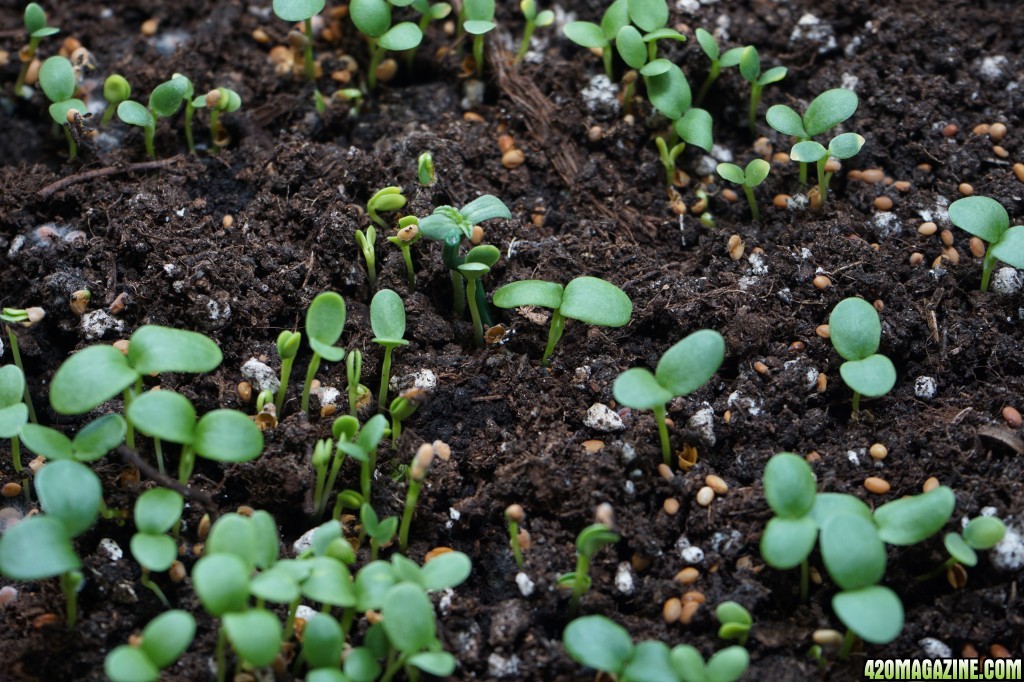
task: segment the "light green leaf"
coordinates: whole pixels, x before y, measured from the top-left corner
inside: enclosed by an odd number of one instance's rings
[[[859,104],[857,95],[851,90],[837,88],[828,90],[820,94],[810,103],[803,117],[803,126],[806,130],[806,137],[812,137],[822,134],[842,122],[850,118],[856,110]]]
[[[378,38],[386,33],[391,25],[391,12],[390,5],[384,0],[352,0],[349,4],[349,13],[358,30],[368,36]]]
[[[667,73],[673,66],[672,62],[667,59],[660,58],[647,63],[644,67],[640,69],[640,73],[642,76],[649,77],[658,76]]]
[[[814,548],[818,533],[817,525],[809,516],[794,518],[775,517],[769,520],[762,536],[760,547],[762,557],[768,565],[781,570],[790,569],[802,563]]]
[[[640,69],[647,63],[647,46],[640,32],[634,26],[624,26],[618,33],[616,37],[616,48],[620,56],[627,65],[635,69]]]
[[[205,554],[195,565],[192,572],[192,580],[196,593],[206,610],[215,617],[219,617],[227,613],[246,610],[249,594],[248,587],[250,568],[248,564],[234,554]]]
[[[48,516],[35,516],[24,519],[9,529],[0,537],[0,573],[13,580],[39,580],[54,577],[78,569],[81,564],[73,549],[69,535],[61,521]]]
[[[142,631],[142,642],[141,649],[157,667],[162,668],[168,667],[180,657],[192,642],[196,629],[196,623],[194,617],[188,612],[181,610],[170,610],[151,620]]]
[[[117,107],[117,114],[120,120],[126,124],[133,125],[145,128],[151,128],[155,126],[155,119],[148,109],[140,103],[131,100],[127,100],[120,103]]]
[[[811,136],[805,129],[801,118],[798,113],[788,106],[784,105],[773,105],[767,110],[766,119],[769,125],[774,129],[783,134],[799,138],[807,138]]]
[[[29,423],[22,422],[20,433],[22,444],[35,454],[53,460],[68,460],[73,459],[73,442],[62,433],[52,428]],[[19,435],[16,431],[13,435]]]
[[[499,199],[491,195],[483,195],[463,206],[459,212],[465,220],[472,225],[476,225],[485,221],[496,218],[511,219],[512,215],[507,206]]]
[[[70,460],[49,463],[35,476],[35,485],[41,507],[46,515],[60,521],[66,529],[70,537],[76,537],[90,528],[97,518],[102,500],[102,487],[98,476],[86,465]]]
[[[385,598],[382,610],[384,629],[392,646],[403,654],[414,654],[426,649],[436,638],[436,623],[433,605],[421,587],[410,583],[401,583],[391,588]]]
[[[902,630],[904,621],[904,610],[899,597],[889,588],[877,585],[852,591],[841,592],[833,596],[832,603],[833,609],[844,625],[865,641],[876,644],[885,644],[894,640]]]
[[[719,163],[716,169],[719,175],[726,180],[738,184],[743,185],[745,181],[745,177],[743,169],[736,165],[731,163]]]
[[[667,70],[657,75],[644,75],[648,91],[648,96],[653,106],[666,117],[672,120],[678,119],[690,108],[692,95],[687,79],[680,68],[670,62]]]
[[[956,226],[981,239],[990,244],[998,243],[1009,227],[1009,217],[1005,208],[998,202],[992,198],[980,196],[972,196],[960,199],[952,203],[948,209],[948,215],[951,222]]]
[[[982,516],[972,519],[963,530],[963,537],[972,548],[979,550],[989,550],[1002,540],[1006,531],[1005,525],[999,518]]]
[[[62,102],[71,98],[77,88],[73,66],[67,58],[60,56],[53,56],[46,59],[40,67],[38,75],[39,83],[46,96],[53,102]]]
[[[946,523],[952,515],[955,504],[955,496],[952,490],[944,485],[927,492],[886,503],[875,510],[874,519],[880,538],[888,544],[906,546],[918,543],[937,533]]]
[[[527,306],[537,306],[557,310],[561,305],[563,293],[563,286],[557,283],[538,280],[521,280],[503,286],[494,292],[493,301],[495,306],[506,309]]]
[[[69,357],[58,369],[53,378],[50,388],[50,402],[55,411],[61,414],[81,414],[87,412],[120,393],[135,382],[138,374],[130,365],[127,357],[113,346],[98,345],[87,347]]]
[[[665,0],[628,0],[627,5],[630,20],[645,32],[651,32],[663,27],[667,24],[669,17],[669,9]]]
[[[720,49],[717,41],[711,33],[702,28],[697,28],[695,32],[697,41],[703,51],[713,62],[718,60],[720,56]]]
[[[745,178],[744,184],[749,187],[756,187],[764,181],[770,172],[771,168],[770,164],[762,159],[754,159],[747,164],[744,172]]]
[[[449,652],[426,652],[416,654],[410,657],[408,661],[410,665],[436,677],[447,677],[453,674],[456,668],[456,659]]]
[[[156,682],[159,678],[159,670],[144,651],[138,648],[126,645],[122,645],[117,647],[106,656],[104,663],[104,672],[111,682]]]
[[[62,126],[67,122],[69,111],[73,109],[81,113],[85,113],[88,109],[82,100],[76,99],[69,99],[64,101],[50,104],[48,110],[54,122]]]
[[[487,33],[494,29],[497,25],[492,21],[472,20],[468,20],[463,25],[464,30],[471,35],[482,35]]]
[[[150,96],[148,107],[154,116],[161,118],[166,118],[174,115],[181,107],[191,88],[190,82],[186,78],[178,76],[155,87]]]
[[[120,414],[108,414],[94,420],[81,429],[75,436],[72,442],[76,460],[84,462],[90,462],[101,458],[123,442],[126,434],[127,426],[125,419]]]
[[[325,0],[273,0],[273,8],[274,14],[284,21],[289,22],[299,22],[314,16],[322,11],[325,5]]]
[[[269,666],[276,657],[281,645],[282,628],[280,622],[275,614],[265,609],[253,609],[240,613],[228,613],[223,616],[223,623],[229,639],[240,658],[257,667]]]
[[[396,51],[402,51],[412,49],[416,47],[421,43],[423,36],[422,32],[418,26],[411,22],[401,22],[391,28],[383,35],[379,39],[379,45],[385,49]]]
[[[145,325],[137,330],[130,338],[128,357],[133,368],[141,374],[159,374],[171,372],[203,373],[211,371],[221,364],[223,356],[219,348],[212,340],[200,333],[156,325]]]
[[[955,533],[947,533],[944,538],[944,546],[952,558],[958,563],[968,567],[972,567],[976,565],[978,560],[977,554],[974,549],[970,547],[963,537],[959,534]]]
[[[785,518],[798,518],[807,515],[814,506],[816,485],[813,473],[809,465],[803,458],[791,453],[779,453],[772,457],[765,466],[763,475],[764,493],[768,505],[777,516]]]
[[[745,672],[749,664],[749,654],[743,646],[730,646],[713,654],[706,665],[707,680],[711,682],[734,682],[740,679]]]
[[[870,356],[876,352],[880,344],[881,326],[878,314],[872,305],[863,299],[854,297],[843,299],[832,311],[828,319],[830,339],[834,348],[846,360],[861,360]]]
[[[609,41],[601,27],[591,22],[581,21],[574,21],[566,24],[563,30],[566,37],[576,44],[586,48],[603,48],[609,46]]]
[[[991,249],[991,254],[998,260],[1006,263],[1017,269],[1024,269],[1024,226],[1014,226],[1005,232],[1000,239]]]
[[[153,488],[143,493],[136,501],[134,508],[134,519],[136,527],[140,532],[155,534],[166,533],[180,519],[184,502],[182,495],[176,491],[166,488]]]
[[[133,535],[130,541],[130,549],[133,556],[138,563],[150,571],[159,572],[166,571],[178,557],[178,547],[173,539],[166,535],[159,535],[140,532]]]
[[[820,533],[819,544],[823,561],[831,578],[844,590],[854,590],[873,585],[880,581],[885,572],[886,558],[885,546],[874,524],[870,521],[856,515],[842,514],[831,518],[823,524]]]
[[[188,444],[192,443],[196,426],[196,416],[195,409],[187,398],[171,390],[148,391],[132,400],[127,411],[127,417],[134,427],[144,434],[165,441],[181,444]]]
[[[303,634],[303,654],[310,668],[338,667],[341,661],[344,642],[344,635],[340,626],[333,617],[322,613],[315,615],[307,621]]]
[[[560,311],[563,316],[597,326],[620,327],[628,324],[632,314],[633,305],[627,294],[616,286],[602,279],[586,276],[575,278],[567,284],[562,295]]]
[[[841,160],[848,159],[858,154],[865,142],[863,137],[855,133],[844,133],[832,139],[829,144],[829,152],[831,156]]]
[[[669,348],[662,357],[657,366],[655,375],[659,384],[672,393],[673,397],[689,395],[705,384],[718,369],[724,360],[725,344],[723,337],[716,331],[706,329],[694,332]]]
[[[470,574],[472,567],[469,557],[462,552],[445,552],[429,561],[421,568],[420,577],[424,588],[428,591],[437,591],[455,587],[463,583]]]
[[[698,108],[690,108],[674,124],[675,129],[682,139],[706,151],[710,151],[713,145],[712,128],[712,118],[706,110]]]
[[[344,358],[345,350],[335,346],[343,331],[346,320],[346,306],[342,297],[335,292],[322,292],[315,297],[307,310],[305,321],[305,328],[310,348],[316,353],[330,362],[339,362]]]
[[[673,399],[674,395],[660,385],[653,375],[645,368],[633,368],[624,372],[617,377],[613,385],[613,394],[617,402],[634,409],[652,409],[663,406]]]
[[[749,82],[756,83],[761,75],[761,68],[759,56],[754,46],[745,46],[740,54],[739,67],[742,77]]]
[[[791,160],[803,163],[815,163],[824,157],[829,151],[819,143],[812,141],[801,141],[792,147],[790,154]]]
[[[221,462],[245,462],[259,457],[263,448],[263,436],[259,429],[249,417],[239,411],[224,409],[219,409],[206,414],[197,422],[194,434],[193,447],[198,454],[208,459]]]
[[[849,514],[858,515],[868,520],[872,520],[872,510],[861,500],[851,495],[838,493],[818,493],[814,499],[814,506],[809,514],[819,528],[831,517],[841,514]]]
[[[563,633],[563,642],[570,656],[580,664],[602,671],[616,673],[621,671],[632,656],[634,649],[630,636],[627,630],[604,616],[596,615],[581,617],[571,621]]]
[[[782,66],[777,66],[771,68],[766,71],[758,78],[757,83],[762,86],[781,81],[787,75],[787,68]]]
[[[883,355],[876,354],[862,360],[845,362],[840,367],[840,374],[847,386],[853,390],[869,398],[880,397],[888,393],[895,384],[896,378],[895,367],[889,358]]]

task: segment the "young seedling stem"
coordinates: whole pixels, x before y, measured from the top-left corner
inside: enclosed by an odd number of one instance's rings
[[[310,347],[314,351],[307,370],[301,401],[301,411],[307,413],[309,408],[309,398],[313,380],[320,365],[321,359],[326,359],[330,362],[342,362],[345,353],[344,349],[336,346],[344,327],[346,316],[346,306],[342,297],[334,292],[324,292],[317,295],[311,303],[306,315],[306,333]]]
[[[349,354],[346,361],[347,388],[349,407],[349,412],[352,417],[358,417],[358,390],[360,385],[362,362],[361,350],[353,349]]]
[[[506,508],[505,513],[510,539],[510,547],[517,565],[521,572],[524,568],[524,561],[519,540],[519,528],[525,517],[525,513],[522,507],[516,503]]]
[[[301,343],[301,333],[285,330],[279,334],[276,346],[281,363],[280,386],[276,395],[275,403],[276,415],[279,420],[283,417],[283,408],[293,364]]]
[[[434,456],[434,449],[432,445],[424,443],[418,449],[408,473],[408,490],[399,532],[399,547],[402,554],[407,553],[409,532],[413,515],[423,483],[432,463]]]

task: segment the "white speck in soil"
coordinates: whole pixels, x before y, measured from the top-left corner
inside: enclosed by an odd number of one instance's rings
[[[837,43],[832,25],[807,12],[799,19],[790,36],[790,42],[806,41],[818,44],[818,51],[820,55],[837,48]]]
[[[254,358],[251,358],[243,364],[240,371],[243,378],[251,382],[258,391],[268,390],[272,392],[276,393],[280,387],[280,381],[275,370],[268,365]]]
[[[532,595],[535,589],[535,583],[531,580],[527,574],[523,572],[518,572],[515,578],[515,581],[522,596],[524,597],[528,597]]]
[[[714,156],[704,154],[700,157],[695,166],[695,171],[697,175],[713,175],[716,173],[718,162]]]
[[[8,251],[8,257],[13,257],[23,246],[25,242],[25,237],[22,235],[17,235],[12,241],[10,247]]]
[[[488,657],[487,661],[488,667],[488,674],[493,677],[503,678],[519,676],[519,671],[520,659],[514,653],[511,657],[506,658],[496,653],[491,653]]]
[[[992,276],[991,287],[993,292],[1003,295],[1012,295],[1017,293],[1021,290],[1022,284],[1022,279],[1019,271],[1014,268],[1006,266],[998,269]]]
[[[687,422],[687,427],[696,432],[702,440],[709,446],[715,445],[716,441],[716,435],[714,429],[714,413],[713,408],[709,404],[705,402],[700,409],[691,416]]]
[[[102,338],[107,332],[112,331],[119,333],[123,331],[124,327],[124,322],[111,316],[104,310],[97,310],[86,313],[81,319],[81,329],[86,340],[96,340]]]
[[[622,442],[617,444],[621,446],[621,457],[623,462],[627,464],[635,460],[636,458],[636,452],[634,447],[628,443]]]
[[[933,659],[944,659],[952,657],[952,650],[950,646],[938,639],[930,637],[920,639],[918,643],[921,647],[926,657]]]
[[[721,162],[732,162],[734,159],[734,155],[732,151],[721,145],[717,144],[713,144],[711,151],[711,155],[717,160]]]
[[[750,273],[754,275],[761,276],[767,275],[769,272],[768,266],[762,254],[754,252],[748,256],[748,262],[751,266]]]
[[[124,553],[121,547],[112,539],[108,538],[104,538],[99,541],[98,549],[109,558],[111,562],[117,562],[122,558]]]
[[[297,539],[292,546],[293,551],[296,556],[309,549],[312,547],[312,540],[314,533],[318,529],[314,528],[309,530]]]
[[[802,194],[794,194],[787,201],[787,210],[794,212],[803,212],[807,209],[809,202],[806,196]]]
[[[624,484],[624,489],[625,493],[629,496],[633,496],[635,493],[635,485],[633,481],[627,480]]]
[[[884,240],[894,236],[899,235],[902,230],[902,222],[895,213],[888,211],[879,211],[874,214],[873,222],[878,231],[880,238]]]
[[[859,78],[851,73],[844,72],[841,77],[841,82],[840,87],[847,90],[856,91],[859,84]]]
[[[700,564],[704,559],[704,551],[699,547],[691,545],[689,539],[685,536],[681,536],[677,541],[675,546],[678,551],[681,558],[688,564]]]
[[[915,379],[914,389],[915,396],[921,399],[928,400],[934,398],[937,392],[937,382],[935,378],[928,376],[920,376]]]
[[[718,531],[712,536],[711,545],[713,551],[720,554],[728,554],[731,550],[740,546],[742,539],[742,533],[738,530],[734,529],[727,532]]]
[[[983,80],[990,81],[998,81],[1004,77],[1008,61],[1007,57],[1002,55],[991,55],[981,59],[977,67],[978,73]]]
[[[442,615],[447,615],[451,607],[453,598],[455,593],[453,589],[449,588],[443,592],[438,605],[440,611]]]
[[[587,427],[600,432],[611,432],[624,430],[625,427],[621,418],[618,414],[606,405],[601,403],[594,403],[588,410],[584,422]]]
[[[326,386],[328,387],[325,387],[321,386],[319,398],[321,405],[331,405],[336,404],[341,394],[338,388]]]
[[[423,369],[416,372],[404,375],[400,377],[392,376],[389,382],[389,387],[393,390],[406,390],[413,387],[428,391],[432,391],[437,388],[438,380],[436,373],[429,369]]]
[[[449,508],[449,516],[452,521],[459,521],[461,517],[461,512],[454,508]]]
[[[605,74],[598,74],[591,78],[587,86],[580,92],[587,110],[597,116],[606,118],[616,116],[619,110],[618,91],[618,86],[610,81]]]
[[[849,450],[846,454],[849,461],[853,464],[859,466],[860,464],[860,459],[857,452],[853,450]]]
[[[1021,570],[1024,566],[1024,535],[1022,535],[1022,528],[1006,522],[1006,532],[1002,540],[993,547],[989,555],[992,565],[999,570],[1012,572]]]
[[[301,603],[296,610],[296,617],[301,618],[307,622],[313,618],[318,612],[310,606]]]

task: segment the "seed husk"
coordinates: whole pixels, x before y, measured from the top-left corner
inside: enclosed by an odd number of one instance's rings
[[[702,605],[698,602],[692,601],[684,604],[682,610],[680,617],[679,622],[685,625],[689,625],[700,609]]]
[[[450,553],[454,550],[450,547],[444,546],[440,546],[432,549],[425,554],[424,559],[424,564],[439,556],[443,554]]]
[[[582,443],[585,450],[589,453],[594,453],[598,452],[603,449],[605,445],[603,441],[599,440],[587,440]]]
[[[176,583],[183,581],[187,575],[184,565],[181,561],[175,560],[169,568],[168,573],[171,580]]]
[[[815,332],[818,337],[825,339],[830,339],[830,328],[828,324],[821,324],[816,327]]]
[[[517,168],[525,163],[525,155],[521,149],[510,149],[502,155],[502,165],[508,169],[513,169]]]
[[[948,567],[946,573],[947,582],[955,589],[963,589],[967,583],[967,573],[965,568],[961,564],[955,563]]]

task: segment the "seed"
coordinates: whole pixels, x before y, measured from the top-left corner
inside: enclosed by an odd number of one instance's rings
[[[978,135],[985,135],[990,132],[990,128],[989,124],[982,123],[976,126],[972,129],[973,134]]]
[[[869,455],[876,460],[882,460],[886,458],[888,454],[888,450],[886,446],[880,443],[875,443],[869,447]]]
[[[169,576],[172,581],[176,583],[183,581],[186,576],[186,570],[182,562],[175,560],[171,565],[168,571]]]
[[[958,264],[960,260],[960,256],[958,251],[954,248],[950,246],[951,247],[943,247],[941,259],[942,258],[946,259],[949,262],[954,265]]]
[[[768,373],[768,366],[764,364],[764,363],[760,361],[756,361],[753,365],[754,370],[760,374],[764,375]]]
[[[861,172],[861,180],[867,183],[874,184],[882,181],[885,177],[884,172],[880,169],[868,169]]]
[[[689,591],[683,594],[681,600],[684,603],[695,603],[702,604],[706,603],[707,598],[702,592],[693,590],[694,591]]]
[[[891,485],[886,481],[879,477],[867,477],[864,482],[864,487],[870,492],[877,494],[885,494],[891,489]]]
[[[663,620],[667,623],[673,623],[678,621],[682,612],[682,602],[677,598],[672,597],[664,602],[662,612]]]
[[[683,605],[682,612],[679,619],[679,622],[685,625],[689,625],[702,605],[694,600]]]
[[[667,480],[671,480],[675,477],[669,466],[663,463],[660,463],[657,468],[659,474],[663,479]]]
[[[813,280],[813,284],[817,289],[822,290],[828,288],[832,283],[829,277],[822,275],[816,275]]]
[[[1013,165],[1013,169],[1018,179],[1022,182],[1024,182],[1024,163],[1018,163]]]
[[[525,163],[525,155],[521,149],[511,149],[502,155],[502,165],[509,169],[515,169]]]
[[[706,485],[712,489],[716,493],[720,495],[725,494],[729,488],[725,481],[720,477],[716,475],[708,475],[705,479]]]
[[[988,135],[994,141],[998,143],[1004,138],[1007,132],[1007,127],[1002,123],[997,122],[989,126]]]
[[[976,648],[972,645],[968,643],[963,646],[961,653],[961,657],[966,658],[978,658],[978,652]]]
[[[444,546],[440,546],[432,549],[425,554],[424,559],[424,564],[439,556],[445,554],[450,553],[454,550],[450,547]]]
[[[595,521],[610,528],[614,525],[614,511],[612,505],[606,502],[598,505],[595,511]]]
[[[707,207],[707,200],[702,198],[694,203],[691,208],[692,212],[699,215],[705,211]]]
[[[587,440],[582,443],[585,450],[590,453],[594,453],[598,452],[604,448],[604,442],[600,440]]]
[[[814,567],[809,567],[809,577],[811,582],[817,585],[821,585],[823,582],[820,572]]]
[[[908,192],[911,188],[911,183],[907,181],[896,181],[893,185],[895,189],[901,192]]]
[[[18,597],[18,591],[14,588],[10,586],[5,586],[0,589],[0,608],[4,607],[16,601]]]
[[[848,172],[847,177],[850,180],[862,180],[862,170],[854,169]]]
[[[843,635],[838,631],[831,629],[818,629],[812,635],[813,642],[821,646],[834,647],[839,647],[843,641]]]
[[[199,540],[203,541],[207,538],[211,525],[211,519],[208,513],[203,515],[198,525],[197,532],[197,536]]]
[[[463,120],[467,122],[474,123],[483,123],[485,122],[484,118],[480,115],[472,111],[468,111],[463,114]]]
[[[823,204],[819,189],[814,187],[808,191],[807,196],[809,202],[812,210],[819,211]]]
[[[947,138],[955,136],[959,131],[959,129],[957,125],[953,123],[948,123],[942,130],[942,135]]]
[[[675,581],[685,585],[692,584],[696,582],[699,579],[700,573],[698,569],[691,567],[686,567],[679,571],[674,578]]]
[[[929,236],[934,235],[937,231],[937,225],[933,222],[924,222],[918,227],[918,231],[920,235]]]
[[[485,234],[483,229],[480,225],[475,225],[472,230],[471,239],[471,243],[474,245],[479,245],[483,241]]]
[[[1006,159],[1009,155],[1009,152],[1003,147],[999,145],[995,145],[992,149],[993,152],[997,157]]]
[[[157,31],[159,20],[155,18],[150,18],[142,23],[141,27],[141,31],[144,36],[150,37],[154,35]]]
[[[879,196],[873,202],[876,209],[884,211],[888,211],[893,208],[893,203],[892,199],[886,196]]]
[[[723,419],[724,423],[728,424],[731,423],[731,417],[732,415],[731,410],[726,410],[723,414]]]
[[[967,573],[965,568],[959,564],[955,563],[948,567],[946,573],[947,580],[954,589],[963,589],[967,583]]]
[[[379,623],[383,621],[382,613],[372,610],[367,610],[364,614],[364,616],[370,625],[374,625]]]
[[[238,384],[237,389],[238,396],[243,403],[247,403],[251,400],[252,394],[252,387],[250,383],[243,381]]]
[[[111,304],[108,310],[111,315],[118,315],[125,310],[127,302],[127,296],[126,292],[121,292],[114,300]]]
[[[663,509],[667,515],[673,516],[678,513],[680,507],[680,503],[674,498],[667,498],[663,504]]]
[[[1005,646],[997,643],[990,646],[990,653],[993,658],[1009,658],[1011,657],[1010,653]]]
[[[524,552],[529,550],[532,545],[530,533],[524,528],[520,528],[517,537],[519,544],[521,548]]]
[[[635,118],[632,114],[628,114],[623,117],[623,123],[627,126],[633,126],[635,123]]]
[[[1002,416],[1008,426],[1014,429],[1020,428],[1022,424],[1022,417],[1019,411],[1015,407],[1007,406],[1002,409]]]
[[[918,170],[924,173],[932,173],[932,168],[931,164],[927,163],[921,163],[916,166],[917,170]]]
[[[32,623],[34,628],[38,630],[49,625],[55,624],[60,620],[56,613],[44,613],[35,618]]]
[[[984,256],[986,252],[986,248],[984,242],[977,237],[972,237],[969,241],[969,248],[973,257],[980,258]]]
[[[816,451],[811,450],[805,457],[805,460],[809,463],[816,463],[821,461],[821,455]]]
[[[910,256],[908,260],[911,265],[920,265],[924,260],[924,255],[918,252],[913,252]]]
[[[830,338],[830,328],[828,324],[821,324],[816,327],[815,331],[817,336],[821,338],[828,339]]]
[[[87,290],[79,290],[72,293],[69,306],[72,312],[76,315],[80,317],[87,311],[91,296],[90,292]]]
[[[11,498],[16,497],[22,493],[22,486],[15,482],[8,482],[2,486],[2,494],[4,497]]]
[[[779,165],[784,165],[790,163],[790,157],[788,153],[784,152],[776,152],[772,157],[772,163]]]
[[[792,342],[789,347],[789,352],[800,352],[804,350],[806,346],[803,341],[798,340]]]
[[[974,190],[971,184],[965,183],[961,183],[958,188],[960,193],[965,196],[969,196],[973,195]]]
[[[827,389],[827,375],[823,373],[819,373],[816,382],[816,389],[818,393],[824,393]]]
[[[753,146],[754,151],[758,156],[768,158],[772,153],[773,147],[770,141],[767,137],[759,137],[754,141]]]
[[[924,492],[929,492],[940,486],[939,480],[935,477],[929,477],[924,483],[922,487]]]
[[[685,203],[680,198],[676,198],[670,202],[670,206],[675,214],[681,216],[686,214],[688,209]]]
[[[600,126],[594,125],[589,128],[587,132],[587,137],[590,142],[598,142],[603,138],[604,134],[604,130]]]
[[[270,42],[270,36],[262,29],[258,28],[252,31],[252,37],[256,42],[261,44],[265,44]]]
[[[29,85],[33,85],[38,82],[38,76],[41,65],[41,61],[38,59],[33,59],[30,64],[25,77],[25,84]]]
[[[940,232],[940,239],[944,245],[948,246],[952,246],[953,242],[953,233],[947,229]]]
[[[877,312],[881,313],[884,309],[884,302],[879,299],[872,302],[872,305]]]
[[[734,202],[738,200],[738,196],[734,190],[728,188],[724,188],[721,193],[722,198],[729,202]]]
[[[451,449],[449,445],[443,441],[439,440],[435,440],[432,444],[435,455],[443,461],[448,461],[451,456]]]
[[[394,59],[389,58],[382,61],[376,68],[376,74],[379,81],[385,83],[393,79],[397,73],[398,64]]]
[[[638,553],[634,553],[631,557],[631,565],[634,570],[640,573],[650,567],[651,559]]]
[[[503,134],[498,137],[498,146],[503,154],[509,150],[514,148],[515,144],[513,138],[507,134]]]
[[[833,157],[831,157],[826,161],[825,170],[828,173],[838,173],[841,169],[841,164],[839,160]]]
[[[790,195],[784,194],[777,194],[773,199],[773,206],[777,208],[787,208],[789,200],[791,199]]]
[[[699,505],[705,507],[709,506],[712,502],[715,496],[715,492],[710,486],[704,486],[697,492],[696,500]]]

